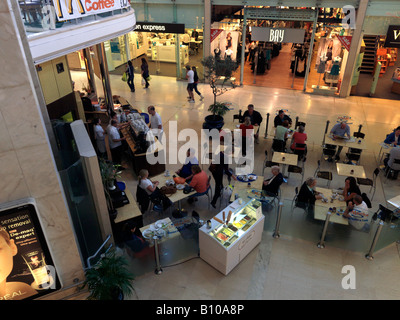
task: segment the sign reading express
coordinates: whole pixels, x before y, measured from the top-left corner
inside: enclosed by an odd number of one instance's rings
[[[180,34],[184,34],[185,32],[185,25],[183,24],[174,24],[162,23],[142,22],[136,22],[136,26],[135,31],[142,32],[166,33]]]
[[[53,1],[58,21],[62,21],[74,19],[81,18],[85,16],[97,14],[111,11],[116,10],[123,8],[129,7],[130,5],[128,0],[55,0]]]

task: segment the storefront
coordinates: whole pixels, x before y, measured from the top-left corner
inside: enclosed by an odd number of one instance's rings
[[[245,7],[229,18],[213,23],[211,33],[211,53],[218,47],[220,51],[226,51],[226,48],[221,48],[227,43],[226,38],[228,33],[234,40],[237,32],[239,41],[233,50],[237,50],[236,60],[241,63],[236,75],[241,84],[278,88],[302,90],[306,92],[327,95],[339,95],[340,87],[347,61],[351,38],[351,29],[343,29],[342,24],[343,12],[342,8],[267,8]]]

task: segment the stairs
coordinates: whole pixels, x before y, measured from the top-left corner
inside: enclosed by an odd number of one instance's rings
[[[376,53],[378,46],[379,36],[369,35],[364,35],[363,39],[365,44],[364,58],[363,59],[360,71],[362,73],[368,73],[372,74],[374,72],[375,64]]]

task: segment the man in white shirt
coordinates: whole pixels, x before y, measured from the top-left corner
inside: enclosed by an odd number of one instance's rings
[[[361,229],[365,228],[369,221],[368,218],[369,213],[367,204],[365,203],[360,195],[356,195],[353,199],[353,202],[349,202],[348,206],[343,214],[343,217],[348,218],[349,222],[350,226],[351,225],[358,230],[363,230]]]
[[[186,78],[188,81],[187,89],[189,96],[189,102],[191,103],[195,103],[193,90],[194,88],[194,72],[195,71],[191,70],[190,66],[187,65],[186,68],[187,71]]]
[[[150,123],[150,127],[155,137],[161,142],[163,131],[162,121],[160,115],[155,111],[155,107],[153,106],[149,106],[148,108],[148,112],[151,116]]]
[[[126,139],[125,137],[120,138],[120,134],[119,131],[117,127],[119,123],[115,120],[111,120],[110,126],[107,127],[109,139],[109,144],[113,162],[117,165],[121,165],[122,154],[123,150],[122,141]],[[119,169],[125,169],[122,165]]]

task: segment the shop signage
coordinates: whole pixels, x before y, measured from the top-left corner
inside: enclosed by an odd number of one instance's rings
[[[386,40],[384,46],[385,47],[400,48],[400,26],[398,25],[390,25],[386,36]]]
[[[103,13],[124,8],[130,7],[129,0],[55,0],[53,1],[58,21],[62,21],[85,17],[86,16]]]
[[[183,24],[164,23],[142,22],[136,22],[136,26],[135,31],[142,32],[166,33],[179,34],[184,34],[185,32],[185,25]]]
[[[0,300],[20,300],[34,298],[59,290],[61,286],[44,236],[38,218],[35,206],[33,201],[26,201],[15,206],[4,207],[0,208],[0,275],[6,278],[5,286],[0,287]]]
[[[273,28],[257,27],[253,27],[251,34],[251,40],[254,41],[277,42],[278,43],[304,43],[305,29],[285,28]]]
[[[210,38],[212,43],[221,33],[222,33],[223,29],[211,29]]]
[[[347,50],[348,51],[350,51],[350,47],[352,38],[352,36],[337,36],[338,39],[341,43]]]

